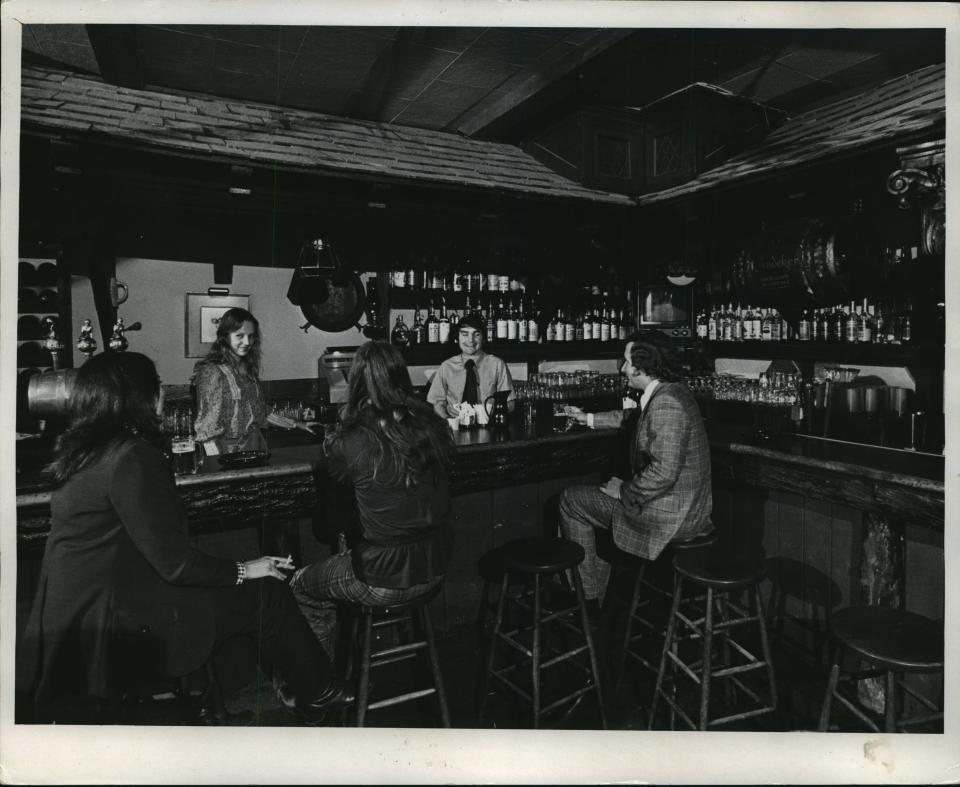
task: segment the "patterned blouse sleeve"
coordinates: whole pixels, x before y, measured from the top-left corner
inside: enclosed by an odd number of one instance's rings
[[[197,388],[198,412],[195,424],[196,439],[202,443],[224,434],[225,429],[224,417],[225,403],[229,393],[227,383],[223,375],[217,367],[211,364],[202,364],[197,375]]]

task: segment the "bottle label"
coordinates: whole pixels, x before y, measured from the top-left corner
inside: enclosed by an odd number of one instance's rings
[[[510,288],[510,280],[509,276],[496,276],[497,282],[497,290],[500,292],[508,292]]]
[[[539,326],[535,320],[531,319],[528,326],[528,341],[533,342],[539,342]]]
[[[518,338],[518,324],[515,319],[511,319],[507,321],[507,339],[511,341],[516,341]]]
[[[440,343],[445,343],[449,341],[450,335],[450,326],[449,322],[445,322],[441,321],[439,325],[438,334],[438,339]]]
[[[496,324],[496,335],[498,339],[507,339],[507,324],[506,320],[502,319],[497,319]]]
[[[603,323],[601,326],[601,341],[610,341],[611,338],[610,333],[610,325],[607,323]]]
[[[487,290],[492,292],[497,290],[498,276],[495,274],[487,274]]]
[[[583,327],[583,339],[588,341],[593,339],[592,326],[592,322],[584,322]]]
[[[717,330],[716,321],[713,319],[711,319],[708,324],[708,340],[713,341],[717,340]]]
[[[563,340],[569,342],[574,341],[575,333],[574,327],[572,323],[566,323],[564,327],[564,333]]]
[[[429,324],[428,327],[427,337],[428,343],[439,343],[439,323],[434,322]]]
[[[521,319],[517,326],[517,337],[520,342],[527,342],[529,337],[529,322],[525,319]]]
[[[551,322],[547,324],[546,333],[546,341],[550,342],[555,340],[556,331],[555,330],[555,323]]]

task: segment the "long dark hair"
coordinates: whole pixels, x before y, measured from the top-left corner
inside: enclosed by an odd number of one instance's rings
[[[684,378],[684,370],[675,346],[670,338],[659,331],[647,330],[641,330],[633,333],[627,338],[627,343],[632,342],[631,353],[631,362],[634,368],[642,370],[648,375],[663,382],[675,382]]]
[[[124,436],[137,435],[162,449],[164,442],[156,409],[160,388],[160,381],[153,361],[139,352],[107,352],[91,357],[78,369],[69,401],[70,426],[59,438],[50,468],[57,483],[62,483],[83,468],[98,461],[109,447]]]
[[[220,318],[218,324],[216,338],[207,355],[199,364],[227,364],[239,375],[259,379],[261,355],[261,342],[262,336],[258,320],[246,309],[237,307],[227,310]],[[241,328],[244,322],[250,322],[254,328],[254,340],[246,357],[241,357],[232,351],[230,345],[230,334]]]
[[[370,341],[359,347],[350,370],[347,401],[341,409],[342,428],[329,440],[328,450],[335,447],[344,434],[355,429],[362,430],[372,437],[379,450],[357,458],[358,463],[370,462],[376,479],[387,485],[402,482],[407,488],[414,487],[427,472],[447,472],[453,457],[453,441],[446,423],[431,407],[415,396],[404,360],[396,348],[384,341]]]

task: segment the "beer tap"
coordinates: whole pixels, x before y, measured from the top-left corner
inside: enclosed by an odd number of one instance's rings
[[[43,342],[44,348],[50,352],[52,361],[52,367],[54,371],[59,370],[60,362],[59,353],[63,346],[57,336],[57,324],[55,318],[48,316],[44,318],[42,325],[46,326],[47,335]]]
[[[83,321],[77,343],[77,349],[88,358],[92,356],[97,350],[97,343],[94,337],[93,327],[90,319],[88,318]]]

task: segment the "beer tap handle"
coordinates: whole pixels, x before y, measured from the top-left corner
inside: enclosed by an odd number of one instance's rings
[[[142,329],[142,324],[140,321],[136,321],[130,325],[125,327],[124,331],[127,332],[134,331],[138,331]]]

